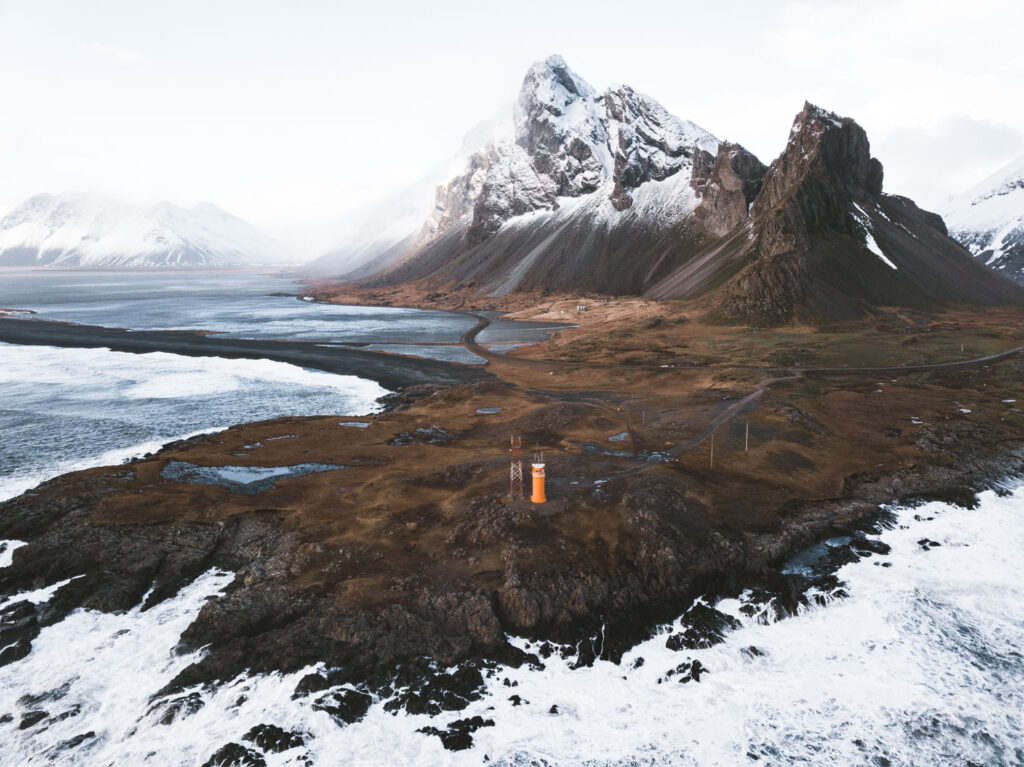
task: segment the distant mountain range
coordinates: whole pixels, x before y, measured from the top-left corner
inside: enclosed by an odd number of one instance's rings
[[[766,324],[858,316],[880,305],[928,309],[952,302],[988,305],[1024,302],[1024,290],[978,262],[949,235],[940,216],[919,209],[910,199],[882,193],[883,166],[871,156],[867,135],[856,122],[807,103],[794,120],[784,152],[767,167],[740,145],[725,143],[701,127],[671,115],[654,100],[625,85],[597,93],[556,55],[531,67],[523,81],[509,134],[492,140],[468,156],[460,170],[436,189],[434,210],[418,229],[386,243],[362,247],[359,268],[346,276],[373,287],[415,282],[430,290],[466,289],[494,297],[523,291],[592,292],[706,300],[711,315],[724,321]]]
[[[162,269],[227,268],[278,265],[288,261],[287,253],[281,245],[246,222],[209,203],[202,203],[187,210],[166,202],[146,207],[135,206],[93,195],[59,195],[41,194],[30,198],[0,220],[0,266],[117,269]]]
[[[1024,157],[1021,157],[961,195],[954,198],[944,212],[945,219],[952,235],[977,257],[993,268],[1003,271],[1018,281],[1024,283]]]

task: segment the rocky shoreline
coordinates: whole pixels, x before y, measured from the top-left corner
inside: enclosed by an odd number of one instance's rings
[[[38,602],[14,598],[0,610],[0,666],[25,658],[40,632],[81,608],[105,612],[152,609],[213,569],[235,575],[223,594],[208,601],[179,639],[178,653],[203,652],[150,700],[172,720],[204,704],[200,690],[245,674],[294,673],[318,666],[293,691],[342,725],[358,720],[378,700],[388,711],[433,714],[464,710],[502,666],[541,665],[555,651],[584,666],[599,658],[614,660],[682,615],[685,628],[665,638],[679,652],[715,644],[732,628],[729,618],[711,608],[716,600],[749,591],[751,609],[787,614],[823,593],[842,595],[833,572],[851,558],[880,553],[865,533],[886,522],[886,504],[940,500],[969,506],[978,492],[1024,472],[1024,438],[1016,396],[1024,363],[998,356],[935,370],[907,370],[879,383],[854,371],[782,376],[755,382],[745,370],[603,365],[595,367],[495,358],[488,375],[452,385],[411,387],[384,399],[385,411],[371,417],[322,416],[249,423],[174,443],[129,463],[63,475],[0,505],[0,540],[24,541],[0,573],[2,596],[52,587],[52,598]],[[547,450],[549,502],[540,507],[508,496],[507,434]],[[719,453],[711,471],[704,450],[682,450],[673,460],[645,461],[674,443],[700,445],[709,423],[717,424]],[[487,718],[468,718],[429,732],[450,748],[466,748]],[[706,669],[687,658],[668,677],[697,684]],[[252,737],[271,745],[300,735],[266,728]],[[253,750],[249,744],[230,743],[216,765]],[[808,567],[802,576],[782,569],[798,554]],[[587,450],[588,445],[613,444],[616,450]],[[756,449],[746,452],[744,426]],[[842,545],[819,546],[839,536]]]
[[[227,680],[242,672],[294,671],[321,662],[333,670],[318,685],[362,685],[367,692],[384,697],[404,686],[398,706],[430,711],[437,699],[447,700],[446,676],[464,693],[466,678],[437,671],[468,662],[477,672],[458,672],[476,681],[480,663],[540,663],[543,659],[522,653],[507,642],[506,634],[579,647],[581,664],[599,656],[615,660],[663,623],[676,619],[698,596],[725,597],[751,587],[762,588],[788,610],[805,597],[792,584],[780,586],[777,567],[800,550],[837,534],[854,535],[878,521],[883,504],[940,500],[969,505],[975,492],[993,486],[994,479],[1024,472],[1024,441],[982,446],[949,429],[934,436],[958,457],[957,466],[922,465],[877,477],[851,477],[841,499],[793,505],[774,531],[681,536],[664,527],[665,517],[686,503],[677,489],[651,474],[628,479],[617,501],[638,536],[617,567],[603,574],[578,562],[579,550],[552,574],[532,571],[514,545],[503,547],[503,588],[495,593],[458,581],[409,588],[404,602],[341,613],[334,593],[314,594],[289,582],[288,575],[317,553],[318,543],[287,527],[271,508],[226,521],[183,520],[171,523],[134,525],[96,523],[92,518],[98,501],[133,474],[133,465],[62,476],[0,506],[0,538],[28,541],[13,554],[13,565],[0,573],[0,591],[7,595],[67,581],[47,603],[14,602],[0,614],[1,664],[26,656],[38,631],[79,608],[109,611],[128,610],[146,596],[147,607],[161,602],[207,569],[216,568],[238,573],[227,595],[209,604],[180,639],[182,652],[208,647],[208,654],[162,691],[169,696],[190,686]],[[513,537],[508,531],[531,514],[527,509],[492,496],[477,505],[463,527],[479,537]],[[167,447],[149,461],[209,439],[205,436]]]

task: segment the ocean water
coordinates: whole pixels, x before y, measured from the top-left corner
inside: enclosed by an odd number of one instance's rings
[[[75,349],[0,344],[0,500],[11,498],[49,478],[77,469],[112,464],[159,449],[164,443],[203,432],[219,430],[238,423],[297,415],[361,415],[379,410],[376,399],[388,392],[376,383],[352,376],[335,375],[268,360],[235,360],[156,353],[138,355],[101,349]]]
[[[455,343],[476,321],[459,314],[402,308],[339,306],[300,300],[294,295],[273,295],[297,293],[300,287],[290,279],[266,274],[236,273],[183,273],[167,274],[26,270],[0,270],[0,307],[36,311],[36,318],[86,324],[142,330],[209,330],[240,338],[362,343]]]
[[[1024,489],[1005,495],[985,492],[974,510],[939,504],[895,511],[896,526],[875,536],[892,547],[887,555],[870,555],[837,571],[847,593],[781,620],[755,619],[740,611],[744,596],[716,605],[742,622],[720,645],[706,650],[674,652],[666,648],[664,633],[632,649],[619,664],[601,661],[575,671],[555,654],[542,669],[501,669],[488,683],[487,695],[464,710],[435,717],[388,714],[378,700],[362,721],[344,727],[290,694],[302,674],[242,677],[213,689],[195,690],[204,706],[161,725],[166,703],[150,703],[150,696],[191,659],[170,654],[178,635],[204,603],[227,585],[231,575],[212,571],[154,610],[112,616],[79,610],[59,624],[44,629],[27,659],[0,669],[0,711],[14,714],[0,729],[8,746],[0,752],[0,764],[200,764],[225,743],[238,742],[251,727],[265,722],[303,733],[306,745],[264,757],[268,765],[332,764],[497,765],[1021,765],[1024,755]],[[436,738],[416,731],[477,714],[495,723],[477,730],[470,750],[449,753]],[[708,669],[699,682],[679,683],[665,673],[688,659],[698,659]],[[46,709],[48,719],[24,731],[17,727],[30,706]],[[58,689],[58,701],[25,705],[19,697]],[[60,744],[89,731],[94,734],[77,746],[59,750]],[[513,706],[512,694],[527,702]]]
[[[72,470],[115,463],[155,450],[170,441],[248,421],[296,415],[363,415],[377,410],[375,399],[387,392],[376,384],[350,376],[337,376],[273,361],[196,358],[160,353],[136,355],[105,350],[18,346],[0,343],[0,500],[15,496],[44,480]],[[0,308],[31,310],[31,318],[145,330],[187,329],[213,331],[235,337],[366,344],[374,348],[473,363],[483,362],[462,347],[437,345],[454,343],[475,321],[460,314],[399,308],[341,307],[300,300],[293,295],[299,287],[287,277],[246,273],[184,273],[164,274],[29,270],[0,270]]]

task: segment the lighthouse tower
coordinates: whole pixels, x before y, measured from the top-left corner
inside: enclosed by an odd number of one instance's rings
[[[542,456],[540,460],[532,463],[532,490],[531,501],[536,504],[546,503],[545,486],[545,465]]]

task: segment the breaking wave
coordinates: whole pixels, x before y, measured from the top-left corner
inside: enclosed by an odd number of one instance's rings
[[[462,711],[435,716],[388,713],[378,699],[360,722],[344,726],[292,693],[302,674],[243,677],[213,688],[184,690],[171,699],[151,701],[151,696],[194,657],[172,655],[179,633],[232,576],[210,571],[175,597],[149,610],[110,615],[81,610],[42,631],[27,658],[0,669],[0,732],[10,745],[0,752],[0,764],[201,764],[227,743],[240,743],[268,765],[351,764],[479,765],[596,765],[848,764],[852,765],[1021,764],[1024,760],[1024,557],[1024,488],[1007,493],[984,492],[976,509],[937,504],[893,510],[893,526],[869,537],[887,544],[836,571],[844,586],[779,621],[743,606],[755,604],[748,593],[715,605],[740,623],[720,645],[676,653],[665,645],[670,627],[630,651],[619,663],[601,661],[581,669],[555,652],[542,667],[501,668],[487,679],[485,695]],[[416,730],[474,716],[494,722],[475,731],[471,749],[446,752],[438,738]],[[305,744],[266,754],[243,737],[259,724],[273,724],[298,735]],[[697,659],[706,672],[684,683],[671,670]],[[44,711],[36,725],[18,729],[32,711]],[[167,714],[175,700],[189,698]]]
[[[279,417],[325,414],[353,415],[373,412],[380,408],[375,400],[388,392],[374,382],[356,377],[313,371],[277,361],[184,356],[166,353],[133,354],[100,349],[77,349],[0,344],[0,385],[4,394],[0,414],[0,501],[15,496],[47,479],[75,470],[116,463],[153,451],[167,442],[245,422]]]

